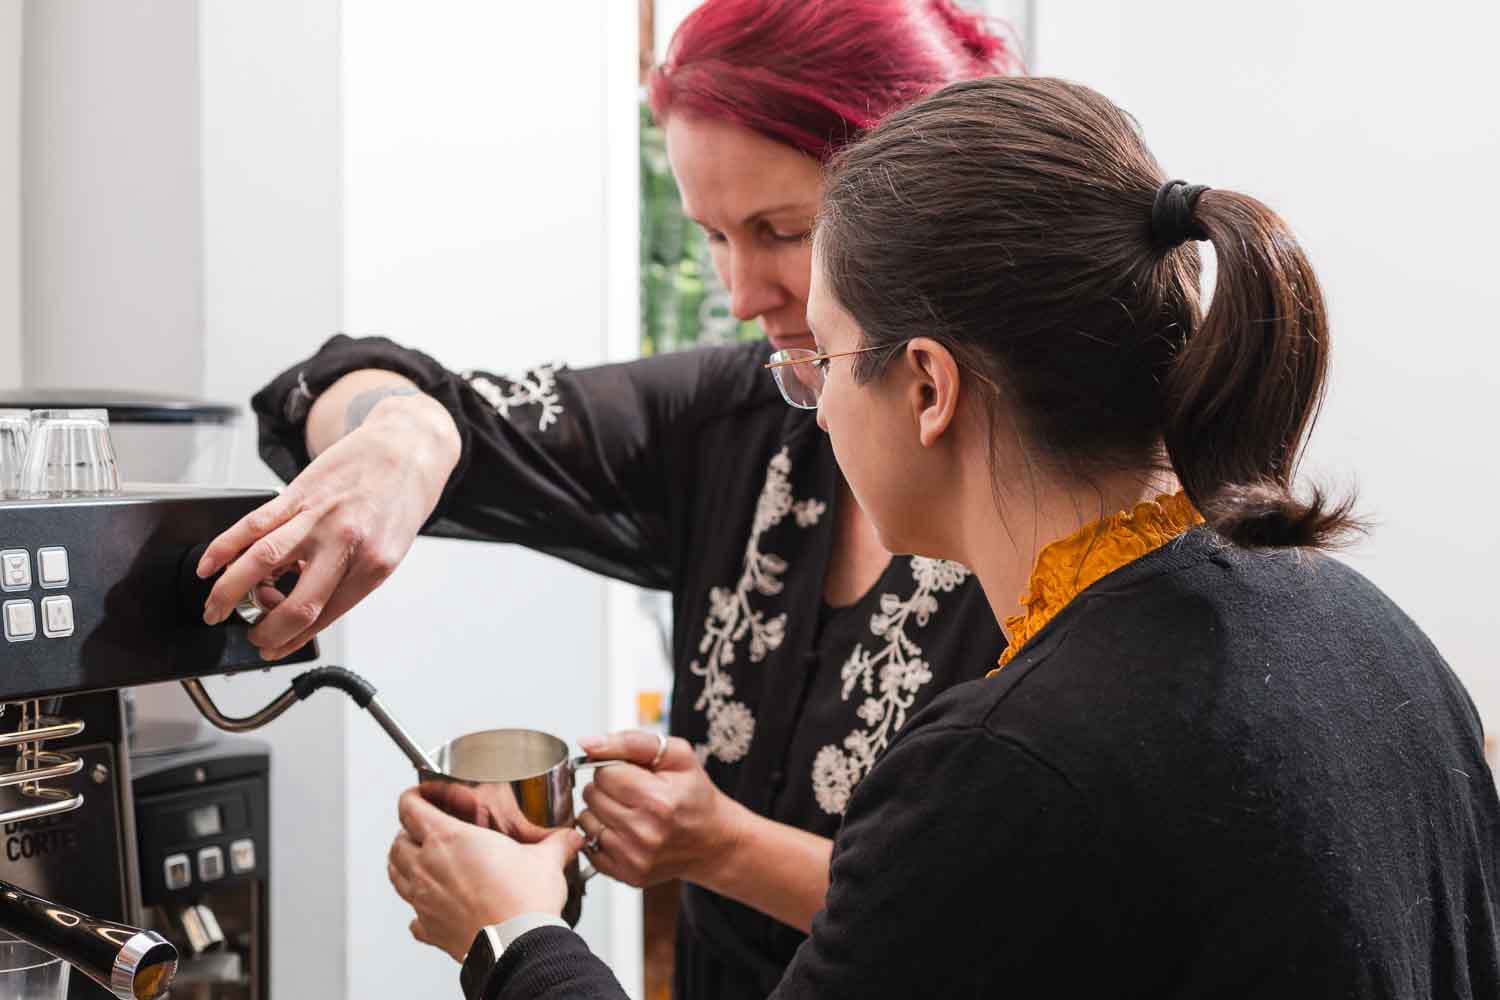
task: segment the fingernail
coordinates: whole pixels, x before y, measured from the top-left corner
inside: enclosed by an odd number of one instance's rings
[[[208,561],[206,557],[199,560],[201,561],[197,564],[196,575],[201,579],[205,578],[209,575],[207,570],[208,566]]]
[[[579,746],[587,752],[592,753],[603,747],[605,743],[605,739],[601,737],[589,737],[579,739]]]
[[[218,623],[219,618],[217,609],[210,604],[206,604],[203,616],[204,623],[211,626]]]

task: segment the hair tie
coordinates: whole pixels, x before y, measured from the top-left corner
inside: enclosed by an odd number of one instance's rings
[[[1180,178],[1165,182],[1157,191],[1153,201],[1150,224],[1153,240],[1162,248],[1173,248],[1191,240],[1206,240],[1209,236],[1193,218],[1194,209],[1201,194],[1211,188],[1205,185],[1192,185]]]

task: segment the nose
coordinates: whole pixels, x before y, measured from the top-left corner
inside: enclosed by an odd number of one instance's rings
[[[733,315],[741,321],[752,320],[771,312],[787,303],[789,297],[775,277],[775,272],[761,254],[751,250],[732,250],[726,283],[730,296],[730,308]]]

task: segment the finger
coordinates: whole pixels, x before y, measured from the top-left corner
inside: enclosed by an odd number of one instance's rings
[[[273,578],[296,561],[297,555],[319,517],[315,512],[304,510],[255,541],[241,554],[231,562],[214,585],[205,603],[204,620],[207,624],[216,624],[225,619],[244,596],[267,579]]]
[[[605,737],[580,740],[580,744],[592,759],[611,759],[628,761],[647,769],[656,759],[661,743],[656,733],[640,730],[628,730],[613,733]]]
[[[404,877],[409,883],[413,881],[417,865],[417,856],[420,849],[416,842],[403,830],[398,833],[388,854],[388,865],[392,867]]]
[[[403,829],[415,844],[420,846],[436,832],[463,828],[463,822],[448,815],[424,799],[418,788],[411,788],[402,793],[398,803],[398,815]]]
[[[428,937],[419,917],[413,919],[409,925],[409,931],[414,939],[423,944],[432,945],[433,943]]]
[[[411,888],[411,881],[396,865],[393,861],[388,861],[388,867],[387,872],[389,880],[397,895],[409,904],[413,903]]]
[[[584,792],[584,797],[589,809],[603,826],[616,834],[622,839],[638,843],[642,829],[648,820],[638,811],[628,807],[591,784]]]
[[[341,548],[326,548],[319,546],[300,575],[291,593],[253,628],[248,636],[251,643],[263,651],[277,651],[319,621],[329,600],[346,575],[350,552]]]
[[[596,788],[629,808],[640,808],[661,798],[667,786],[660,776],[642,767],[631,764],[625,764],[598,769],[588,787]]]
[[[255,587],[255,599],[263,610],[268,612],[272,610],[286,599],[286,595],[272,585],[262,584]]]
[[[276,649],[262,649],[263,658],[267,660],[280,659],[294,652],[336,621],[377,588],[386,577],[376,572],[351,570],[343,579],[327,602],[319,618],[309,626]]]
[[[242,553],[261,537],[278,527],[293,516],[300,501],[298,491],[290,488],[243,517],[209,543],[196,568],[196,574],[201,579],[207,579]]]
[[[604,823],[589,809],[585,809],[576,819],[575,824],[585,836],[587,847],[590,842],[597,845],[599,837],[605,829]]]
[[[568,827],[557,831],[536,845],[544,855],[550,858],[558,870],[561,870],[574,860],[584,845],[584,837],[575,829]]]

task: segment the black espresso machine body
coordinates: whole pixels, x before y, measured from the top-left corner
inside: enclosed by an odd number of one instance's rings
[[[215,627],[202,623],[202,605],[210,586],[193,573],[203,545],[273,496],[260,491],[174,487],[128,487],[121,495],[87,499],[0,500],[0,735],[37,729],[57,734],[29,743],[35,768],[40,753],[83,764],[67,777],[0,786],[0,879],[98,918],[140,926],[143,914],[136,813],[121,688],[267,667],[248,639],[249,625],[235,615]],[[69,997],[104,997],[110,994],[75,973]],[[16,766],[16,749],[0,750],[0,780]],[[281,662],[304,662],[317,658],[314,644]]]

